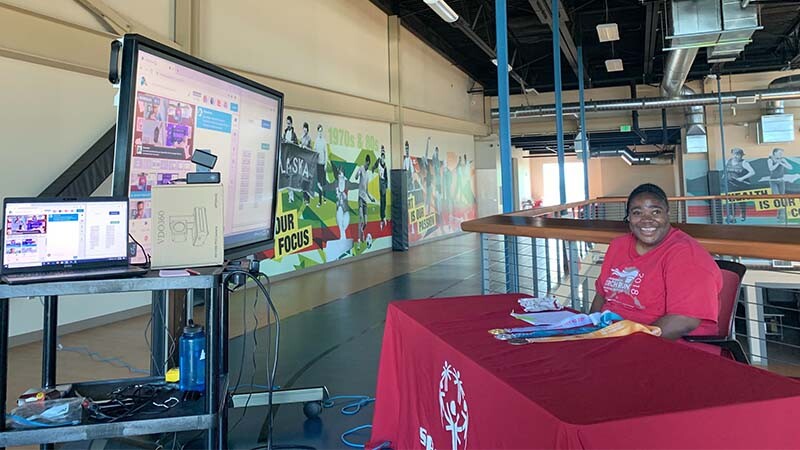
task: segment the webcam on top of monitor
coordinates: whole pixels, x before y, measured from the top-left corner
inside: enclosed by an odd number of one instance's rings
[[[208,150],[200,149],[195,149],[191,159],[192,162],[209,170],[205,172],[190,172],[186,174],[186,184],[216,184],[221,182],[220,172],[214,172],[212,171],[217,161],[217,156],[213,154]]]

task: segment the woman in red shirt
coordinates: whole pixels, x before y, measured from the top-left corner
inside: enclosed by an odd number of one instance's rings
[[[677,339],[686,335],[715,335],[719,307],[718,296],[722,286],[722,277],[719,269],[712,257],[695,239],[670,225],[668,201],[663,189],[648,183],[639,186],[631,192],[626,205],[626,220],[632,232],[612,241],[607,251],[596,285],[596,294],[590,312],[610,310],[629,320],[660,327],[664,338]]]

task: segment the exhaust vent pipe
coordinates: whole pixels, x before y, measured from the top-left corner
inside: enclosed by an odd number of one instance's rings
[[[670,98],[674,98],[681,95],[683,86],[698,52],[698,48],[690,48],[688,49],[679,49],[669,52],[664,70],[664,74],[660,88],[662,96]]]
[[[800,75],[793,75],[774,79],[769,85],[769,89],[781,89],[785,88],[790,89],[800,89]],[[774,100],[766,102],[765,110],[765,114],[769,115],[780,114],[784,114],[785,110],[785,102],[782,100]]]
[[[705,125],[705,113],[704,106],[695,105],[685,107],[686,134],[687,140],[693,140],[696,142],[704,140],[707,142],[707,131]],[[681,93],[685,96],[690,96],[695,94],[693,90],[687,86],[683,86]]]
[[[785,110],[785,104],[783,100],[777,100],[773,101],[766,102],[765,114],[770,115],[780,114],[784,114]]]

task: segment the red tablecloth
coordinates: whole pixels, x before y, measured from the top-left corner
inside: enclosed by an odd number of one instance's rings
[[[657,337],[639,334],[621,338],[515,346],[493,339],[486,330],[520,324],[508,315],[521,295],[500,295],[396,302],[389,305],[380,362],[371,445],[390,440],[394,449],[419,449],[626,448],[800,448],[800,383]]]

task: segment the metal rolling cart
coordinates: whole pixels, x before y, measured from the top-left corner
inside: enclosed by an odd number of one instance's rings
[[[54,282],[23,285],[0,285],[0,418],[0,447],[37,444],[42,444],[42,448],[53,448],[51,443],[198,430],[207,430],[206,449],[225,449],[227,427],[226,395],[223,391],[227,375],[227,295],[223,285],[223,267],[198,269],[199,275],[179,277],[159,277],[157,272],[138,278]],[[155,361],[165,361],[166,336],[164,324],[166,314],[167,292],[173,290],[207,290],[206,315],[207,342],[206,347],[206,391],[201,405],[162,417],[158,416],[144,419],[133,416],[128,420],[109,423],[83,424],[41,429],[7,430],[5,406],[7,398],[9,299],[23,297],[42,297],[44,301],[42,360],[42,388],[56,387],[56,353],[57,349],[58,297],[67,295],[100,294],[151,291],[153,296],[151,379],[163,379],[164,366]],[[96,388],[132,380],[107,380],[83,384]]]

